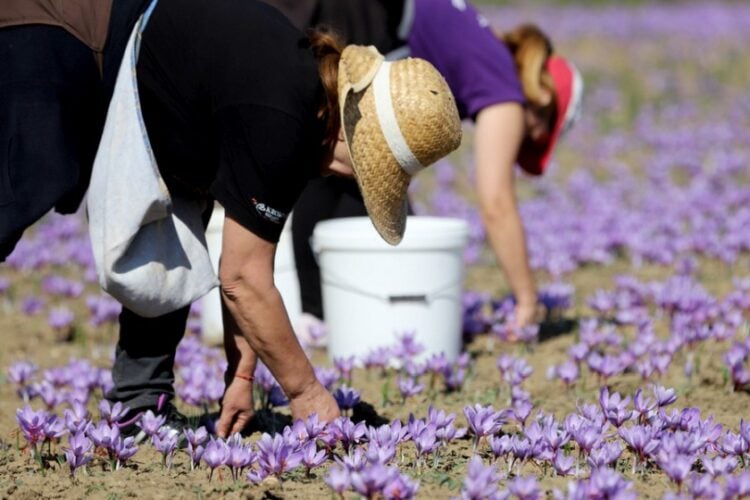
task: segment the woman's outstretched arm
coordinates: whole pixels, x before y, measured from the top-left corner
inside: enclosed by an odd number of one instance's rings
[[[514,185],[514,169],[518,152],[524,133],[523,107],[517,103],[503,103],[488,107],[479,112],[476,121],[475,139],[476,181],[481,215],[490,244],[516,298],[516,321],[518,326],[525,326],[533,321],[537,305],[537,292],[529,263],[525,235],[518,208]]]
[[[323,422],[340,416],[338,406],[332,395],[318,382],[312,367],[294,333],[280,294],[273,282],[273,264],[275,245],[260,238],[242,226],[230,217],[226,217],[224,226],[220,275],[222,299],[231,318],[229,324],[244,337],[250,349],[246,354],[255,355],[270,369],[289,399],[293,419],[303,419],[315,412]],[[236,421],[235,413],[246,411],[247,397],[229,386],[224,396],[221,420],[225,422]],[[242,366],[246,360],[252,366],[255,359],[238,360],[236,367]],[[241,347],[243,343],[239,342],[235,346]],[[238,386],[243,382],[235,380]]]

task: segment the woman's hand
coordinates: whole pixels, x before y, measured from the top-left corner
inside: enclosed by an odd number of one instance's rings
[[[332,420],[340,414],[333,396],[318,382],[313,368],[293,331],[280,294],[274,285],[273,268],[275,245],[260,238],[227,216],[224,226],[222,256],[220,266],[221,291],[223,302],[226,307],[225,326],[230,325],[246,343],[247,349],[239,354],[238,371],[247,359],[253,369],[256,356],[268,367],[289,399],[293,418],[301,420],[316,412],[322,421]],[[225,394],[222,415],[222,432],[235,426],[241,417],[246,421],[252,415],[252,400],[250,392],[241,392],[244,382],[234,379]],[[242,351],[244,344],[238,341],[236,345]]]
[[[314,413],[317,413],[318,417],[321,422],[328,422],[340,416],[340,411],[337,403],[329,391],[324,388],[320,383],[316,382],[307,390],[302,393],[298,396],[290,400],[290,409],[294,420],[300,419],[304,420]]]
[[[244,378],[234,377],[226,389],[222,402],[222,406],[219,421],[217,427],[217,433],[220,437],[225,438],[235,433],[240,432],[248,425],[254,414],[252,379],[246,381]]]
[[[519,328],[531,325],[538,322],[539,312],[539,308],[535,302],[528,303],[524,302],[520,302],[516,304],[515,311],[515,326]]]

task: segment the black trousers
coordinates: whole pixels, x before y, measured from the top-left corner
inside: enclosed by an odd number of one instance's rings
[[[0,263],[9,255],[26,229],[53,208],[62,213],[71,213],[77,210],[87,186],[106,111],[99,73],[91,50],[62,28],[38,25],[0,28]]]
[[[174,312],[154,318],[144,318],[124,307],[119,317],[119,339],[115,352],[115,359],[112,370],[114,386],[106,395],[107,399],[114,402],[120,401],[133,410],[156,406],[160,397],[164,396],[168,402],[174,399],[174,365],[177,348],[184,335],[190,309],[189,305]],[[213,211],[214,199],[209,199],[203,215],[203,226],[207,227]]]

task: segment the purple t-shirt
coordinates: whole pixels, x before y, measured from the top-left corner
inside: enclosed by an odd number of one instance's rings
[[[474,119],[479,111],[493,104],[525,101],[512,56],[506,46],[496,38],[485,18],[472,6],[463,0],[414,0],[414,17],[408,37],[408,44],[411,56],[425,59],[433,64],[445,78],[455,97],[460,117]]]

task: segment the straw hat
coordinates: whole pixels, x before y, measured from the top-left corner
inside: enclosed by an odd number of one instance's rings
[[[373,47],[349,45],[344,49],[339,65],[338,85],[342,127],[347,146],[352,159],[353,169],[369,215],[376,229],[386,242],[395,246],[401,241],[405,229],[407,210],[407,189],[412,176],[457,148],[461,140],[461,126],[453,95],[440,73],[427,61],[415,57],[387,63],[381,54]]]

